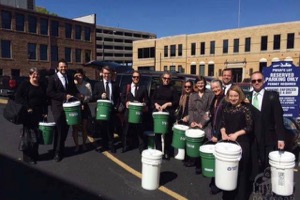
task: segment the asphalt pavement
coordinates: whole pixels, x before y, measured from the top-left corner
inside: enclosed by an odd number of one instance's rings
[[[160,182],[160,187],[156,190],[150,191],[146,190],[141,187],[141,168],[142,170],[141,156],[137,149],[132,150],[125,153],[121,153],[121,148],[117,149],[117,153],[113,154],[106,152],[100,153],[96,151],[94,145],[88,144],[88,151],[78,153],[74,153],[74,145],[70,130],[66,143],[66,156],[62,161],[58,163],[53,160],[49,151],[52,149],[52,145],[40,145],[39,150],[39,160],[36,165],[30,165],[26,164],[21,160],[22,152],[18,150],[21,125],[14,125],[7,121],[3,117],[3,111],[4,105],[0,103],[0,122],[1,126],[0,137],[0,200],[23,199],[108,199],[114,200],[121,199],[129,199],[133,200],[142,199],[146,200],[157,199],[185,199],[200,200],[209,199],[214,200],[221,199],[221,193],[214,195],[210,195],[209,188],[210,178],[206,178],[201,175],[196,175],[193,167],[189,168],[183,166],[182,161],[173,158],[169,161],[163,161],[161,165]],[[299,172],[295,172],[296,189],[293,198],[300,197],[299,189],[297,189],[297,183],[300,179]],[[51,121],[51,110],[50,112],[49,121]]]

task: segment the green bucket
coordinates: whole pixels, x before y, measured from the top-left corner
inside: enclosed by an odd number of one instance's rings
[[[166,134],[168,131],[168,125],[169,113],[167,112],[153,112],[154,126],[154,133],[157,134]]]
[[[201,159],[202,167],[202,175],[206,177],[215,177],[215,158],[213,154],[215,145],[213,144],[207,144],[200,146],[199,150]]]
[[[75,125],[80,124],[81,120],[81,110],[80,101],[77,101],[73,102],[68,102],[63,104],[63,108],[65,112],[67,124],[70,125]]]
[[[179,149],[184,149],[186,144],[186,140],[185,133],[186,130],[190,128],[188,126],[176,124],[177,125],[174,125],[172,129],[173,131],[173,133],[172,146]]]
[[[188,156],[198,158],[196,157],[200,157],[200,154],[199,149],[202,144],[204,138],[205,132],[199,129],[189,129],[185,131],[186,137],[186,152]]]
[[[129,111],[128,122],[131,123],[137,124],[138,123],[142,123],[142,115],[143,107],[143,103],[138,103],[130,102],[128,108],[129,106]]]
[[[112,107],[112,105],[111,101],[107,100],[97,100],[97,104],[96,119],[99,120],[108,120],[110,119],[110,115]]]
[[[155,144],[154,137],[155,136],[154,132],[150,131],[145,131],[144,134],[147,138],[147,143],[148,149],[154,149]]]
[[[53,140],[53,133],[55,128],[55,124],[54,122],[50,123],[44,122],[40,122],[39,125],[39,129],[41,133],[42,137],[41,136],[40,144],[52,144]]]

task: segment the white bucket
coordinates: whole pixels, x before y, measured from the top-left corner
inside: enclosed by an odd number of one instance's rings
[[[178,160],[184,160],[185,158],[185,149],[174,149],[174,152],[176,156],[174,158]]]
[[[271,176],[272,192],[278,195],[283,196],[289,196],[293,194],[294,182],[294,172],[293,168],[295,167],[295,155],[289,152],[285,151],[282,154],[278,151],[273,151],[269,153],[269,163],[271,167]]]
[[[160,173],[160,168],[162,160],[162,155],[164,154],[160,151],[153,149],[147,149],[142,152],[142,188],[146,189],[147,190],[154,190],[158,188],[159,187]]]
[[[238,172],[239,162],[241,158],[242,154],[242,150],[240,146],[236,144],[223,142],[218,142],[215,146],[215,148],[213,153],[215,157],[215,182],[217,187],[223,190],[227,191],[231,191],[236,189],[237,185]]]

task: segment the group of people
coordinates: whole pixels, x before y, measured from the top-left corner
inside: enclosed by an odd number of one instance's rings
[[[83,144],[81,149],[86,150],[85,144],[88,138],[87,126],[89,117],[91,113],[88,103],[91,99],[97,100],[102,99],[110,100],[113,106],[109,120],[97,121],[97,126],[101,131],[102,144],[99,149],[106,149],[115,154],[114,137],[115,128],[117,122],[122,124],[122,131],[120,135],[122,143],[122,153],[136,147],[141,152],[148,147],[144,132],[149,126],[147,118],[151,112],[164,111],[169,113],[168,130],[165,135],[155,134],[155,148],[162,151],[162,136],[164,142],[163,159],[168,160],[174,155],[174,150],[171,146],[173,136],[172,127],[175,123],[181,123],[193,128],[198,128],[205,131],[206,140],[216,143],[221,140],[238,142],[242,149],[242,159],[240,160],[237,189],[233,191],[223,191],[223,199],[248,199],[250,193],[249,189],[251,178],[268,166],[268,153],[276,149],[284,149],[285,145],[284,138],[283,111],[279,99],[278,93],[264,90],[264,75],[260,72],[254,72],[251,76],[251,83],[253,90],[247,98],[241,88],[233,83],[232,69],[224,69],[222,73],[222,80],[217,79],[210,81],[211,90],[206,88],[206,80],[202,75],[194,81],[188,80],[184,82],[181,97],[171,83],[172,75],[168,72],[164,72],[161,77],[161,84],[154,90],[153,95],[149,97],[147,88],[140,84],[141,73],[137,71],[132,72],[131,83],[120,89],[118,85],[113,79],[113,73],[109,67],[102,67],[101,78],[95,85],[92,92],[91,85],[83,80],[84,72],[79,70],[72,78],[67,73],[68,66],[64,60],[60,60],[55,74],[49,77],[46,85],[39,81],[39,74],[37,68],[31,68],[29,72],[29,81],[23,82],[16,93],[16,100],[26,107],[28,116],[23,125],[25,131],[33,138],[39,138],[38,123],[46,120],[48,114],[47,103],[49,99],[56,128],[54,135],[53,154],[54,160],[58,162],[63,159],[65,143],[69,128],[63,108],[63,103],[74,98],[82,102],[82,125],[72,126],[75,151],[79,151],[78,132],[82,131]],[[128,122],[128,110],[130,102],[138,102],[144,104],[142,113],[143,123],[134,124]],[[30,147],[23,151],[23,160],[34,164],[38,158],[38,143],[34,141]],[[184,161],[186,166],[196,166],[196,173],[201,173],[201,164],[199,159],[188,158]],[[121,103],[125,106],[122,120],[118,119],[118,108]],[[212,178],[211,185],[213,194],[218,191]]]

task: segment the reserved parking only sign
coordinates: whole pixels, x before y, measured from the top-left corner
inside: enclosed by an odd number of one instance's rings
[[[284,117],[291,117],[295,118],[300,117],[299,114],[300,107],[299,103],[300,103],[299,91],[300,79],[299,80],[300,74],[300,66],[295,66],[292,62],[286,61],[280,61],[278,62],[274,62],[271,66],[263,68],[263,74],[265,78],[265,88],[268,90],[273,90],[278,92],[280,96],[280,100],[284,113]]]

